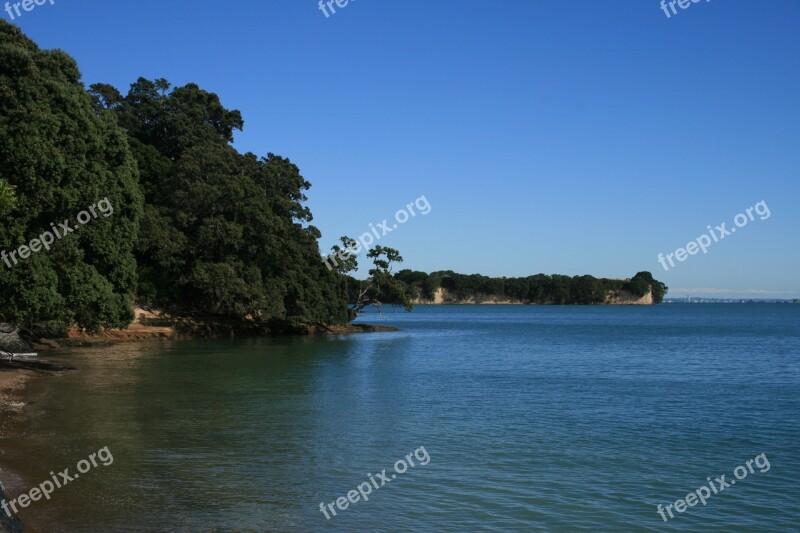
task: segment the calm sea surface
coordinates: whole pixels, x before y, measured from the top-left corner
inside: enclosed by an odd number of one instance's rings
[[[796,532],[800,525],[800,305],[665,305],[653,307],[419,306],[412,312],[367,316],[366,322],[400,326],[401,332],[339,337],[153,343],[64,352],[51,358],[78,367],[78,371],[34,381],[30,417],[19,437],[0,441],[2,464],[18,475],[11,493],[37,485],[59,472],[107,445],[115,460],[109,467],[98,466],[53,494],[51,500],[32,503],[21,516],[33,531],[553,531],[642,531]],[[725,473],[727,482],[735,480],[734,469],[764,452],[770,470],[756,468],[743,479],[664,523],[655,506],[668,505]],[[393,480],[341,511],[335,502],[383,472]],[[394,463],[410,454],[415,466],[399,475]],[[333,503],[338,515],[326,520],[319,503]]]

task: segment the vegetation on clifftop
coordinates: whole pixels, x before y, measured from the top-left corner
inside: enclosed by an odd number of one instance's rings
[[[601,304],[606,302],[610,292],[625,291],[637,297],[642,297],[652,290],[653,303],[661,303],[668,289],[665,284],[654,279],[649,272],[639,272],[629,280],[598,278],[588,275],[571,277],[562,275],[551,275],[539,274],[522,278],[494,278],[475,274],[471,275],[460,274],[450,271],[438,271],[430,274],[408,270],[402,270],[395,275],[395,279],[403,283],[411,299],[433,300],[436,292],[440,287],[447,290],[448,294],[458,300],[467,301],[478,301],[488,299],[506,300],[540,304]]]

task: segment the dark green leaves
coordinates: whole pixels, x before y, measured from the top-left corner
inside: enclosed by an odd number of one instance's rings
[[[18,324],[29,330],[62,330],[73,324],[91,330],[125,326],[131,318],[130,295],[136,285],[136,268],[132,247],[138,234],[142,205],[137,169],[124,132],[111,115],[97,110],[80,82],[80,74],[74,61],[65,52],[41,50],[14,27],[0,21],[0,218],[0,250],[14,251],[66,219],[74,221],[77,214],[105,197],[114,208],[113,216],[96,218],[75,232],[56,241],[49,250],[41,250],[15,265],[0,264],[0,319]]]

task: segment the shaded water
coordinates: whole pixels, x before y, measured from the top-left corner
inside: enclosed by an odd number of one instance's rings
[[[661,531],[797,531],[800,526],[800,427],[800,305],[687,305],[673,304],[651,307],[419,306],[412,312],[367,317],[367,322],[398,325],[403,331],[340,337],[148,343],[93,350],[73,350],[51,358],[80,367],[79,371],[35,382],[25,432],[0,444],[9,451],[1,460],[22,478],[17,488],[29,488],[108,445],[115,463],[98,466],[21,514],[36,531]],[[772,468],[753,474],[664,524],[656,510],[707,484],[707,476],[733,478],[733,468],[765,452]],[[414,467],[327,521],[319,503],[333,502],[380,472],[423,445],[431,461]]]

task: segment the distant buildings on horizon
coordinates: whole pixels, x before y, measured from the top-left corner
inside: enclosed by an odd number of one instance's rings
[[[742,304],[765,303],[776,304],[774,303],[787,304],[795,304],[800,303],[800,300],[796,299],[771,299],[749,298],[711,298],[691,296],[684,297],[665,298],[663,303],[708,303],[731,304]]]

